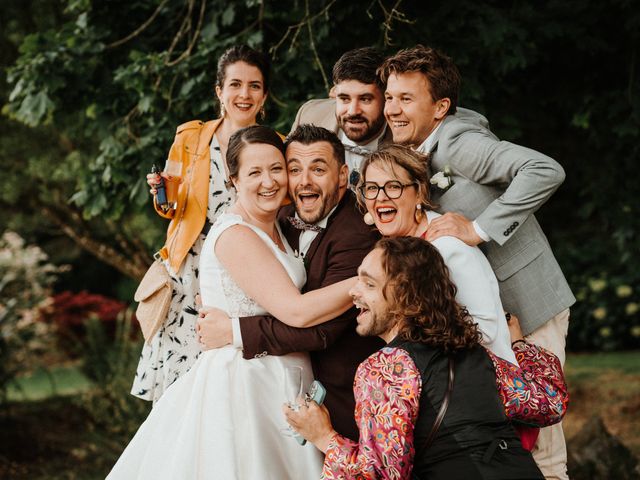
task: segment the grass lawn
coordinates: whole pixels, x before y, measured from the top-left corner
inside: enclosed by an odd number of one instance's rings
[[[8,398],[10,402],[31,401],[41,400],[55,396],[64,396],[76,394],[80,392],[85,391],[91,386],[91,382],[82,374],[76,366],[72,366],[54,367],[49,370],[40,369],[27,376],[20,377],[15,384],[9,387]]]
[[[91,384],[75,367],[52,368],[50,375],[42,370],[19,380],[19,387],[10,390],[11,401],[0,414],[0,478],[39,480],[103,479],[116,460],[134,430],[146,413],[147,406],[128,396],[129,378],[122,380],[110,400],[102,393],[93,399],[101,402],[88,409],[82,394],[92,393]],[[569,445],[572,438],[592,415],[600,415],[611,433],[619,437],[636,455],[640,457],[640,351],[626,352],[568,355],[565,370],[570,389],[571,401],[564,425]],[[131,410],[132,406],[139,411],[126,420],[115,414]],[[90,411],[102,413],[102,418],[96,420]],[[118,408],[110,408],[117,402],[122,403]]]
[[[640,458],[640,351],[587,354],[569,354],[564,368],[571,395],[569,408],[564,423],[565,434],[570,444],[571,437],[577,433],[588,419],[594,415],[599,415],[603,420],[608,430],[618,438]]]

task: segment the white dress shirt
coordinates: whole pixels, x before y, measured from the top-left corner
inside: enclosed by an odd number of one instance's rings
[[[354,172],[360,172],[360,166],[365,155],[350,151],[347,147],[358,147],[369,152],[369,153],[374,152],[378,149],[379,144],[386,132],[386,124],[380,133],[380,134],[369,142],[361,145],[349,139],[341,129],[338,132],[338,136],[340,140],[346,148],[345,151],[345,161],[349,169],[349,173]]]

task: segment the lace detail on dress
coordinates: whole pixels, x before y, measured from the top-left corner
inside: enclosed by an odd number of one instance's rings
[[[225,269],[221,274],[221,278],[222,290],[225,298],[227,299],[229,308],[228,315],[231,317],[241,317],[252,316],[261,313],[263,310],[256,302],[245,294],[227,272]]]
[[[201,294],[203,305],[221,308],[231,317],[239,317],[259,315],[267,313],[259,304],[243,292],[220,262],[215,255],[215,244],[220,235],[227,229],[235,225],[242,225],[251,229],[266,243],[283,266],[295,285],[300,288],[306,280],[306,273],[301,259],[295,257],[286,240],[282,237],[287,253],[280,251],[268,235],[256,227],[243,221],[242,217],[237,214],[227,212],[220,215],[208,235],[203,246],[200,262],[201,286]]]

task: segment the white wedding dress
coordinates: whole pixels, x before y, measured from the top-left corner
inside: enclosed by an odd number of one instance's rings
[[[229,346],[203,352],[189,371],[170,386],[155,406],[106,479],[201,480],[296,480],[319,479],[324,456],[312,445],[300,446],[293,438],[282,435],[279,430],[287,425],[281,410],[284,399],[284,366],[302,366],[306,375],[305,389],[312,379],[311,367],[307,353],[295,353],[279,357],[269,356],[248,360],[243,359],[241,350]],[[211,229],[203,246],[200,263],[201,292],[203,305],[219,307],[231,317],[239,317],[266,314],[265,310],[243,293],[217,259],[214,252],[215,241],[223,231],[233,225],[242,224],[251,228],[269,245],[296,285],[301,288],[307,278],[303,264],[283,239],[287,252],[282,252],[264,232],[244,222],[239,215],[222,214]]]

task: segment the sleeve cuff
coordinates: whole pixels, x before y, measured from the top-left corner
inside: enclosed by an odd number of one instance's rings
[[[231,317],[232,327],[232,344],[234,348],[242,350],[243,348],[243,344],[240,326],[239,317]]]
[[[475,230],[478,235],[483,241],[487,242],[491,240],[491,237],[480,227],[478,223],[474,220],[472,224]]]

